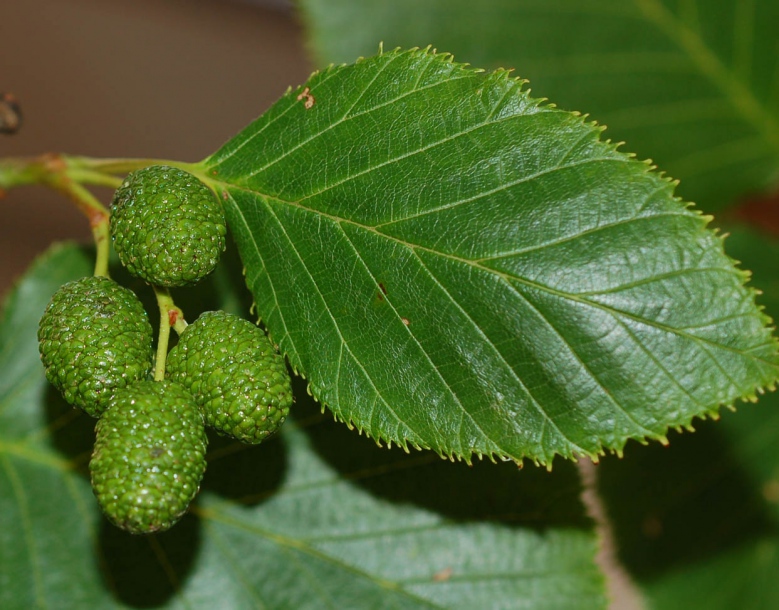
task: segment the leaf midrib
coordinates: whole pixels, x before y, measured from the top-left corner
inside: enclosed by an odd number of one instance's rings
[[[779,154],[779,122],[755,97],[752,92],[736,74],[722,63],[716,54],[704,41],[700,35],[685,24],[658,0],[634,0],[639,10],[646,20],[658,28],[670,41],[681,49],[698,69],[729,102],[735,111],[763,137],[775,152]]]
[[[266,207],[284,233],[289,243],[317,290],[319,298],[325,307],[331,320],[338,333],[341,345],[341,356],[345,347],[369,381],[375,396],[384,403],[397,422],[403,425],[412,434],[416,435],[415,431],[399,416],[376,386],[370,374],[348,346],[338,323],[305,261],[287,232],[285,227],[266,200]],[[494,441],[487,435],[481,425],[465,407],[456,393],[450,386],[417,338],[413,333],[407,331],[440,379],[442,383],[458,406],[461,419],[467,417],[480,433],[485,444],[482,450],[471,446],[462,447],[452,453],[461,456],[465,456],[466,462],[474,452],[480,455],[486,454],[491,456],[495,450],[488,447],[490,442],[505,455],[513,456],[511,452]],[[562,432],[557,424],[549,415],[512,368],[505,360],[501,351],[482,333],[488,343],[504,362],[515,378],[524,389],[537,410],[543,418],[565,441],[573,452],[579,451],[582,456],[590,454]],[[363,266],[375,282],[373,275],[367,267],[361,255],[339,223],[335,223],[353,249]],[[430,448],[430,446],[415,439],[406,440],[419,447]],[[246,220],[239,206],[234,205],[246,227]],[[467,317],[471,320],[475,328],[481,330],[466,312]],[[439,281],[427,270],[425,271],[440,285]],[[453,303],[462,310],[458,303],[452,299]],[[338,365],[338,375],[340,375],[340,359]],[[446,443],[442,443],[438,446],[443,447]],[[451,298],[448,291],[444,291]],[[256,255],[261,256],[258,250]],[[514,456],[516,460],[520,456]],[[248,191],[255,194],[255,191]],[[415,251],[415,256],[419,258]]]
[[[31,571],[33,575],[34,590],[36,605],[41,608],[48,608],[43,590],[43,580],[40,567],[40,561],[32,534],[32,524],[30,520],[28,500],[18,474],[6,456],[0,453],[0,462],[10,482],[15,500],[21,514],[21,524]]]
[[[481,265],[478,261],[471,260],[452,254],[442,252],[383,233],[368,225],[305,206],[300,203],[282,199],[276,196],[268,195],[250,188],[226,182],[217,182],[224,188],[231,190],[239,190],[258,197],[326,218],[336,224],[347,224],[394,242],[412,251],[419,250],[460,263],[468,265],[478,270],[498,277],[509,285],[514,281],[540,291],[604,311],[615,317],[622,316],[644,325],[697,342],[745,356],[769,366],[779,371],[779,364],[732,347],[715,342],[653,320],[649,320],[641,317],[580,296],[565,292],[520,276],[516,276]],[[244,223],[248,226],[242,210],[236,204],[236,208]],[[630,220],[640,220],[640,216]],[[763,345],[753,346],[750,350]],[[705,231],[701,227],[701,235]]]
[[[224,513],[217,508],[205,508],[198,506],[193,506],[190,511],[213,523],[217,523],[259,536],[285,549],[298,551],[317,559],[331,564],[343,570],[364,578],[382,588],[402,595],[418,603],[422,603],[431,608],[443,610],[445,608],[406,590],[394,581],[390,581],[376,577],[336,558],[326,554],[309,545],[304,541],[282,535],[236,519]]]

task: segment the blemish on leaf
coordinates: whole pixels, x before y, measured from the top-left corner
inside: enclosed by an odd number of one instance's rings
[[[374,304],[382,304],[385,300],[385,295],[387,295],[387,290],[383,283],[379,281],[378,286],[379,290],[377,290],[375,295]]]
[[[303,91],[295,98],[299,101],[304,100],[304,108],[308,109],[312,108],[315,103],[315,98],[311,95],[309,87],[305,87]]]
[[[446,568],[441,570],[432,575],[432,580],[435,582],[444,582],[448,581],[451,577],[453,570],[450,566]]]
[[[227,191],[225,190],[223,191],[222,192],[222,196],[223,200],[227,200],[229,196]]]
[[[402,321],[404,325],[409,326],[410,324],[410,320],[409,322],[408,318],[402,317],[401,320]]]
[[[178,311],[174,309],[168,311],[168,315],[169,321],[170,326],[174,326],[176,323],[178,319]]]

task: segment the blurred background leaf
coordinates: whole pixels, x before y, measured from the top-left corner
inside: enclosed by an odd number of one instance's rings
[[[762,396],[758,403],[741,405],[736,413],[725,412],[719,422],[708,421],[695,424],[696,433],[671,434],[669,446],[629,444],[623,460],[607,456],[598,468],[601,492],[616,535],[620,558],[644,593],[649,607],[665,610],[704,608],[711,610],[770,610],[779,606],[779,434],[779,393]],[[779,314],[779,245],[745,227],[734,227],[726,245],[729,252],[754,272],[754,281],[766,292],[760,299],[775,320]]]
[[[95,420],[69,407],[46,383],[38,356],[35,334],[39,317],[51,295],[62,282],[91,273],[92,254],[72,246],[57,246],[38,260],[7,300],[0,329],[0,608],[210,608],[537,608],[605,608],[603,580],[594,560],[598,539],[579,499],[580,481],[572,463],[559,464],[554,473],[502,463],[452,464],[432,454],[383,449],[323,414],[298,383],[296,405],[281,434],[256,448],[213,437],[209,449],[209,467],[191,513],[167,533],[146,537],[131,536],[106,523],[90,490],[87,471]],[[245,294],[240,273],[222,266],[202,291],[181,291],[191,298],[178,300],[192,320],[203,307],[219,306],[220,293],[238,310]],[[151,290],[130,282],[143,296]]]
[[[358,55],[373,55],[381,41],[386,49],[429,45],[454,55],[456,59],[482,68],[513,68],[517,76],[529,79],[534,97],[547,97],[563,109],[579,111],[608,126],[606,137],[627,143],[625,149],[652,160],[672,177],[682,181],[677,194],[711,212],[733,203],[744,196],[775,187],[779,178],[779,49],[776,32],[779,21],[779,1],[760,0],[488,0],[477,3],[466,0],[360,0],[299,0],[310,38],[310,44],[320,64],[353,61]]]
[[[483,73],[426,50],[405,50],[372,56],[357,63],[326,69],[286,95],[201,165],[221,194],[261,317],[295,370],[307,378],[311,392],[340,419],[382,442],[424,448],[470,461],[472,454],[549,463],[554,456],[594,456],[605,450],[620,450],[628,438],[663,438],[669,427],[683,425],[772,383],[779,369],[776,343],[740,273],[723,253],[721,239],[706,227],[707,219],[675,199],[671,182],[600,140],[600,130],[575,115],[538,102],[504,71]]]

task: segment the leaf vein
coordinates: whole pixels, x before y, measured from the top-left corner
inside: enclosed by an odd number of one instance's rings
[[[241,183],[245,183],[250,179],[275,165],[296,151],[303,148],[315,140],[337,127],[361,116],[369,114],[386,106],[394,104],[404,98],[422,91],[435,88],[459,80],[463,80],[471,76],[455,77],[433,83],[401,94],[396,97],[351,115],[347,112],[339,119],[331,123],[325,128],[302,140],[291,148],[264,165],[241,177]],[[386,64],[381,70],[377,72],[372,80],[366,85],[366,89],[360,94],[360,99],[367,92],[367,88],[378,78],[380,72],[386,69]],[[360,102],[358,98],[350,109]]]
[[[422,603],[431,608],[445,610],[444,608],[434,603],[398,586],[393,582],[383,581],[357,567],[325,553],[307,544],[302,540],[281,535],[277,533],[268,531],[253,524],[238,520],[224,513],[217,508],[194,508],[195,511],[205,518],[242,531],[257,535],[273,543],[280,548],[296,550],[311,557],[330,564],[344,571],[365,579],[384,589],[392,591],[418,603]]]
[[[564,334],[550,321],[549,317],[545,314],[524,295],[517,290],[510,282],[507,282],[511,289],[531,307],[545,322],[548,326],[559,338],[589,377],[593,380],[603,396],[610,402],[617,411],[620,412],[640,430],[646,434],[653,435],[652,431],[641,424],[635,418],[624,406],[619,403],[609,390],[587,364]]]
[[[232,575],[236,575],[239,581],[243,586],[250,598],[261,608],[267,608],[267,604],[263,600],[263,598],[259,591],[247,576],[245,571],[242,567],[241,563],[236,561],[233,555],[229,550],[229,546],[224,541],[223,537],[216,527],[209,523],[207,526],[215,545],[230,567],[228,574]]]
[[[721,59],[704,41],[699,31],[691,29],[658,0],[633,0],[647,22],[653,25],[690,58],[701,74],[709,80],[731,104],[736,112],[761,135],[775,151],[779,151],[779,124],[763,105],[757,100],[753,94],[723,63]]]
[[[392,309],[398,321],[413,340],[439,379],[444,385],[453,399],[460,408],[461,412],[465,413],[465,408],[457,395],[447,382],[425,348],[414,334],[409,327],[402,323],[402,317],[397,310],[388,297],[385,297],[385,301]],[[370,269],[357,248],[339,223],[337,225],[340,231],[360,262],[365,271],[378,286],[379,281]],[[481,426],[475,421],[469,412],[468,416],[486,441],[488,438]],[[459,430],[462,431],[462,423]]]
[[[28,500],[18,473],[6,455],[0,455],[4,469],[9,479],[11,486],[21,517],[21,525],[30,565],[30,571],[33,577],[33,585],[36,603],[40,608],[48,608],[43,591],[43,582],[40,564],[40,559],[37,552],[32,531],[32,524],[30,516]]]
[[[482,265],[476,260],[469,259],[453,254],[442,252],[420,244],[415,244],[387,234],[376,231],[378,235],[390,240],[405,248],[417,248],[422,251],[429,252],[434,255],[448,258],[501,277],[505,280],[513,280],[539,290],[553,294],[562,298],[584,303],[611,313],[619,313],[646,325],[651,326],[672,334],[678,334],[692,341],[705,341],[715,347],[738,354],[744,351],[686,333],[678,329],[653,320],[649,320],[588,299],[582,298],[575,294],[565,292],[526,278],[499,271]],[[329,214],[298,204],[300,203],[265,195],[263,199],[272,199],[282,205],[296,208],[328,218],[337,223],[347,223],[367,231],[374,231],[375,227],[365,225],[353,220]],[[779,368],[778,363],[755,357],[759,361],[774,368]]]
[[[289,235],[286,228],[274,211],[267,200],[263,200],[264,205],[275,220],[288,242],[290,247],[306,272],[315,288],[318,296],[325,308],[342,344],[353,360],[361,370],[371,385],[375,394],[380,397],[382,402],[397,421],[407,426],[388,402],[383,398],[378,390],[373,383],[373,380],[364,368],[361,362],[354,356],[349,347],[342,334],[336,318],[333,314],[331,309],[320,289],[318,284],[308,268],[304,258],[300,253],[293,240]]]
[[[626,218],[596,226],[562,237],[524,248],[507,252],[503,252],[487,257],[473,260],[476,263],[481,264],[487,262],[499,261],[504,259],[527,254],[536,251],[558,246],[567,243],[572,242],[587,236],[596,234],[602,231],[622,226],[641,221],[651,221],[659,218],[674,217],[693,219],[694,217],[686,213],[663,212]]]
[[[641,286],[663,281],[677,277],[682,277],[699,273],[720,273],[730,276],[734,276],[737,280],[741,280],[741,276],[735,268],[731,269],[716,267],[695,267],[693,268],[683,268],[643,278],[615,286],[604,290],[580,292],[576,294],[581,297],[587,297],[613,294],[636,288]]]
[[[264,259],[254,234],[251,230],[242,211],[233,197],[229,194],[229,200],[232,204],[236,215],[242,222],[246,231],[244,232],[249,235],[254,250],[260,262],[266,277],[270,278]],[[286,322],[283,311],[279,303],[276,288],[271,280],[268,281],[274,300],[275,306],[275,310],[278,310],[280,320],[284,329],[284,335],[287,337],[290,344],[291,352],[297,354],[298,352],[293,339]]]
[[[366,168],[323,187],[299,199],[300,203],[314,198],[354,180],[362,177],[382,168],[413,157],[419,154],[427,152],[462,137],[469,136],[481,129],[493,126],[500,123],[531,118],[532,114],[525,115],[513,115],[488,122],[482,122],[429,143],[413,150],[408,151]],[[473,198],[474,201],[486,195],[501,191],[544,174],[549,173],[559,168],[552,168],[530,176],[522,178],[512,183],[499,187],[490,192],[481,193]],[[448,204],[431,211],[437,211],[454,205]],[[601,160],[602,159],[589,159],[581,164]],[[613,159],[619,162],[620,159]]]
[[[615,320],[639,347],[653,362],[658,369],[675,385],[685,394],[690,398],[693,403],[701,407],[708,407],[708,405],[704,405],[686,388],[682,385],[681,381],[671,374],[668,370],[657,358],[638,338],[629,326],[618,316],[614,316]]]
[[[504,355],[490,338],[483,331],[470,315],[444,286],[434,273],[427,266],[417,253],[412,249],[416,258],[431,278],[469,321],[474,329],[480,334],[487,344],[503,363],[512,376],[520,385],[535,406],[537,410],[555,431],[570,444],[572,448],[579,451],[583,454],[588,454],[585,450],[577,444],[560,429],[552,419],[530,390],[506,359]]]

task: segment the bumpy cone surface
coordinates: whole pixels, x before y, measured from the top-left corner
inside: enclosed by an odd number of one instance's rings
[[[41,318],[38,331],[39,349],[47,378],[62,394],[67,402],[82,409],[94,417],[98,417],[106,407],[112,395],[117,389],[145,378],[151,369],[153,357],[152,346],[153,332],[144,308],[133,292],[104,277],[95,276],[82,278],[65,284],[55,293]]]
[[[207,424],[223,435],[232,437],[246,443],[258,444],[279,428],[286,418],[293,400],[290,377],[283,360],[263,331],[254,324],[237,316],[221,312],[205,312],[183,332],[177,345],[167,357],[166,372],[170,378],[183,384],[191,391],[202,410]]]
[[[117,392],[96,427],[96,442],[89,466],[93,489],[102,510],[111,522],[130,533],[144,534],[167,530],[180,519],[197,493],[206,466],[205,455],[207,442],[203,418],[190,393],[180,385],[170,381],[142,381]]]
[[[207,186],[188,172],[168,166],[151,166],[130,174],[115,194],[111,208],[110,227],[115,249],[123,265],[133,274],[153,284],[169,287],[192,285],[213,271],[225,247],[226,224],[221,202]]]

